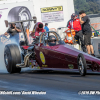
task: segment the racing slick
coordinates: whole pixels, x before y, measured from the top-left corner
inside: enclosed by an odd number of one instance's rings
[[[86,51],[86,50],[83,39],[82,29],[81,26],[80,21],[77,17],[77,14],[76,16],[74,12],[71,16],[72,21],[71,19],[68,25],[68,28],[73,29],[75,30],[76,34],[74,38],[77,40],[79,40],[80,38],[81,46],[82,49],[85,53]]]

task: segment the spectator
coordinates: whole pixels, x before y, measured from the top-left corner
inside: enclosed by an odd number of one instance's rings
[[[48,24],[49,23],[45,23],[45,27],[44,28],[46,32],[49,31]]]
[[[46,31],[44,30],[43,26],[43,23],[39,22],[37,22],[34,26],[32,33],[29,35],[33,38],[37,37],[35,36],[40,36],[41,33]]]
[[[71,19],[67,22],[67,26],[65,27],[68,27],[69,23],[69,22],[73,20],[73,16],[74,12],[71,16]]]
[[[76,40],[76,38],[80,39],[81,45],[82,50],[85,52],[86,52],[86,48],[84,44],[83,37],[82,30],[81,26],[80,21],[77,17],[77,16],[74,12],[71,16],[72,21],[71,19],[70,23],[69,21],[68,28],[74,29],[76,33],[75,38]]]
[[[11,25],[10,23],[10,28],[8,28],[7,32],[4,33],[4,35],[8,35],[9,33],[11,41],[13,39],[14,39],[16,43],[17,42],[19,45],[19,34],[17,33],[21,32],[20,28],[15,26],[17,24],[13,23]]]
[[[71,19],[67,22],[67,26],[66,27],[70,26],[69,25],[69,22],[73,20]]]
[[[91,39],[92,33],[91,29],[90,24],[89,25],[90,19],[89,18],[83,10],[82,10],[79,12],[80,22],[82,25],[82,29],[84,36],[84,41],[89,55],[90,54],[94,56],[94,52],[93,47],[91,44]]]

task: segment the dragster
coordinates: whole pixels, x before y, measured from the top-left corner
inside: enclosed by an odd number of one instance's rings
[[[30,21],[34,21],[32,20],[24,20],[26,21],[22,21],[14,22],[15,23],[21,23],[22,26],[25,39],[25,41],[21,41],[25,43],[23,45],[23,43],[21,44],[20,42],[20,46],[19,46],[15,44],[8,44],[5,46],[4,53],[4,59],[6,68],[9,73],[19,73],[21,70],[21,68],[31,67],[32,68],[37,67],[41,70],[66,71],[77,71],[79,72],[81,76],[85,76],[87,72],[87,70],[89,71],[100,72],[100,59],[92,56],[79,50],[74,48],[71,46],[67,44],[65,44],[65,42],[61,40],[60,36],[54,31],[42,32],[38,34],[40,35],[35,37],[37,38],[33,38],[33,43],[30,45],[29,45],[27,36],[23,26],[23,22]],[[38,29],[39,27],[39,22],[38,24]]]

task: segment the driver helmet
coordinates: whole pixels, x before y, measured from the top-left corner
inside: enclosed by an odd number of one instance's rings
[[[52,35],[48,37],[48,45],[51,46],[55,46],[56,44],[56,40],[57,40],[55,36],[53,35]]]

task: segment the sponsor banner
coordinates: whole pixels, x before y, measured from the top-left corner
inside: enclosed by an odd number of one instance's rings
[[[56,6],[58,7],[53,7],[41,8],[41,16],[42,22],[45,22],[43,23],[47,22],[47,23],[51,22],[55,22],[64,21],[63,8],[62,6]]]
[[[41,13],[52,12],[59,11],[63,11],[63,7],[61,6],[55,6],[57,7],[53,7],[41,8]]]

